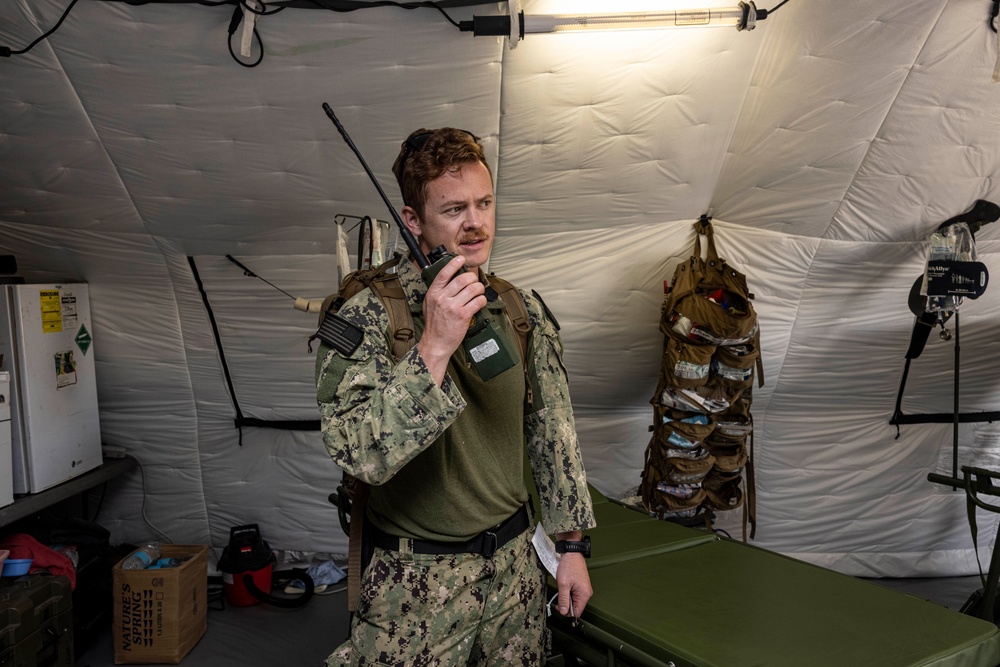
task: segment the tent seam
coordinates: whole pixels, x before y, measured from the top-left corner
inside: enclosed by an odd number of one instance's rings
[[[835,228],[838,215],[842,209],[849,193],[857,181],[858,175],[870,157],[873,146],[880,136],[892,111],[895,107],[901,92],[906,85],[913,72],[914,67],[924,52],[930,38],[941,19],[950,0],[945,0],[935,20],[926,32],[924,41],[907,70],[907,73],[896,92],[870,142],[864,156],[860,159],[849,184],[845,189],[841,200],[833,214],[823,235],[819,239],[830,239],[829,233]]]

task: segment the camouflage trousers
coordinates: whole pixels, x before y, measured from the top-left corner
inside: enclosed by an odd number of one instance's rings
[[[364,667],[378,665],[401,667],[517,666],[537,667],[545,662],[545,583],[542,569],[531,543],[532,530],[527,530],[500,549],[489,559],[476,554],[426,555],[376,549],[372,561],[363,576],[357,610],[351,627],[351,638],[326,659],[327,667]]]

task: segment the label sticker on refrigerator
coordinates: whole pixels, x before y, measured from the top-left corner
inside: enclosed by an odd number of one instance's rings
[[[42,329],[43,333],[57,333],[62,331],[62,310],[59,290],[42,290],[39,294],[40,299],[41,317]]]
[[[77,345],[83,354],[86,355],[92,342],[92,338],[84,325],[81,325],[79,330],[76,335],[74,340]]]
[[[63,292],[61,296],[61,312],[63,323],[63,327],[68,330],[71,330],[77,326],[78,319],[77,306],[77,298],[71,293],[67,292]]]
[[[56,372],[57,388],[61,388],[73,385],[77,383],[76,363],[74,359],[72,350],[65,350],[67,351],[58,352],[54,355]]]

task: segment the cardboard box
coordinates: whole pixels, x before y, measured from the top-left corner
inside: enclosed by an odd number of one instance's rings
[[[178,664],[201,638],[207,627],[207,545],[162,545],[162,557],[191,557],[178,567],[148,570],[122,570],[120,561],[113,570],[114,612],[113,623],[114,655],[116,664]]]

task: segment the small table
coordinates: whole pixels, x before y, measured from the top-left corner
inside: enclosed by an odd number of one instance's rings
[[[17,497],[13,503],[0,509],[0,528],[25,517],[30,516],[48,507],[117,477],[138,466],[138,461],[129,454],[122,458],[105,458],[102,465],[65,482],[40,492]]]

